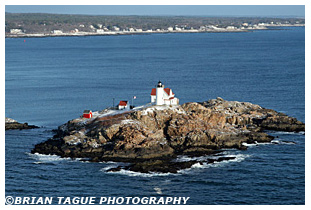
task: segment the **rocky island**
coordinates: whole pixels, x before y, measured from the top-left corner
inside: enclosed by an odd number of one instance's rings
[[[27,129],[39,128],[38,126],[32,125],[28,125],[28,123],[20,123],[13,119],[9,118],[6,117],[5,120],[5,130],[7,130],[20,129],[18,130]]]
[[[143,106],[130,110],[112,110],[106,109],[100,112],[94,113],[93,117],[89,119],[81,117],[70,121],[58,127],[53,138],[36,145],[31,153],[54,154],[63,157],[80,158],[84,160],[96,162],[106,161],[127,162],[127,165],[109,169],[111,171],[117,171],[123,169],[146,173],[150,172],[177,173],[180,169],[189,168],[195,164],[203,164],[202,161],[194,160],[183,162],[175,161],[178,155],[198,156],[215,154],[215,158],[207,159],[206,164],[231,159],[235,157],[216,157],[221,149],[232,148],[243,150],[247,148],[244,144],[248,144],[273,141],[274,137],[267,134],[263,131],[272,130],[294,132],[305,131],[305,125],[297,119],[276,111],[264,108],[258,105],[246,102],[227,101],[219,97],[202,103],[192,102],[181,105]]]

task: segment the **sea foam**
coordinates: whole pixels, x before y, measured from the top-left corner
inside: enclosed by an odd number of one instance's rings
[[[220,157],[235,157],[235,159],[225,160],[219,162],[209,163],[205,162],[201,163],[195,163],[195,164],[191,166],[191,168],[179,170],[178,173],[187,173],[191,172],[191,169],[201,169],[217,167],[223,167],[229,163],[235,162],[239,162],[243,161],[247,158],[251,156],[250,155],[238,154],[227,154],[229,155],[224,155]]]
[[[119,171],[112,172],[114,171],[107,172],[107,170],[120,166],[121,164],[117,163],[114,163],[109,165],[105,167],[100,170],[101,171],[108,174],[117,174],[129,176],[147,177],[162,176],[171,176],[169,175],[175,176],[192,173],[194,171],[198,169],[203,169],[217,167],[223,167],[230,163],[243,161],[247,158],[251,156],[250,155],[240,154],[233,154],[229,152],[231,151],[223,151],[221,156],[211,156],[213,155],[207,156],[192,157],[184,156],[180,156],[176,159],[174,161],[178,162],[182,162],[194,160],[202,161],[201,163],[196,163],[194,164],[189,168],[179,170],[176,174],[172,173],[160,173],[152,172],[146,173],[136,172],[128,170],[122,169]],[[221,162],[208,163],[203,161],[208,161],[206,160],[208,159],[217,159],[221,157],[235,157],[234,159],[219,161]]]
[[[107,167],[105,168],[103,168],[99,171],[101,171],[108,174],[118,174],[123,175],[137,177],[135,176],[142,177],[147,177],[162,176],[177,175],[179,174],[165,173],[157,173],[153,172],[147,173],[136,172],[128,170],[122,169],[120,171],[112,172],[107,172]]]
[[[57,155],[48,155],[36,153],[35,154],[29,153],[25,153],[31,158],[35,160],[34,164],[49,163],[64,161],[78,161],[82,158],[74,158],[76,159],[68,158],[63,158]]]

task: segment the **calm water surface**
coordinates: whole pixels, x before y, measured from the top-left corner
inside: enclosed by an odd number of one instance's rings
[[[305,30],[302,26],[283,30],[258,31],[247,33],[155,34],[151,35],[119,36],[35,38],[23,39],[6,39],[5,102],[5,115],[19,121],[41,126],[40,129],[6,131],[5,151],[6,165],[6,196],[113,196],[190,196],[189,204],[305,204],[305,135],[282,132],[270,132],[280,140],[294,141],[298,144],[268,144],[251,147],[246,151],[225,150],[224,155],[235,155],[237,160],[183,171],[177,175],[167,174],[143,175],[124,171],[120,173],[104,173],[103,168],[112,166],[116,163],[87,163],[51,156],[33,155],[29,154],[34,145],[53,136],[52,130],[71,119],[79,117],[84,109],[101,110],[112,105],[113,100],[131,100],[131,96],[136,96],[135,105],[149,103],[151,90],[159,79],[175,93],[182,103],[193,101],[203,101],[220,96],[227,100],[247,101],[288,114],[304,122],[305,114],[305,94],[304,90],[305,74],[304,58]],[[159,195],[158,188],[163,192]]]

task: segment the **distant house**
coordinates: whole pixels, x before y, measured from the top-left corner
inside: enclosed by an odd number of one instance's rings
[[[200,26],[199,30],[203,31],[207,29],[206,28],[205,26]]]
[[[55,34],[63,34],[62,30],[54,30],[50,33]]]
[[[119,105],[118,106],[119,111],[120,110],[124,109],[128,109],[126,110],[130,109],[130,105],[129,105],[128,101],[120,101]]]
[[[112,29],[114,31],[120,31],[120,28],[116,26],[113,26]]]
[[[164,85],[159,81],[157,86],[155,87],[157,88],[153,88],[150,95],[151,95],[151,103],[156,103],[156,105],[175,105],[179,104],[179,99],[175,97],[175,95],[170,88],[164,88]]]
[[[20,29],[10,29],[10,33],[13,34],[20,34],[24,32]]]
[[[179,31],[183,30],[182,29],[176,25],[174,26],[174,30]]]
[[[233,30],[237,28],[233,26],[232,26],[227,26],[226,29],[229,30]]]
[[[75,30],[71,30],[70,33],[76,33],[80,31],[77,29],[73,29]]]
[[[92,118],[92,111],[90,110],[84,110],[83,115],[84,118]]]
[[[104,29],[96,29],[96,33],[104,33],[105,32]]]

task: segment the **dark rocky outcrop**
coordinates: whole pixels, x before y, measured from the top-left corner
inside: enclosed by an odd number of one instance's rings
[[[190,168],[194,165],[196,164],[203,165],[204,163],[209,164],[213,163],[218,162],[235,159],[235,157],[218,157],[220,158],[213,159],[209,159],[202,161],[195,160],[176,162],[177,161],[172,161],[168,159],[164,160],[148,160],[140,162],[133,163],[127,166],[116,166],[118,167],[108,169],[107,172],[116,172],[122,170],[122,169],[136,172],[147,173],[151,172],[170,173],[176,173],[180,170]]]
[[[39,128],[38,126],[32,125],[28,125],[28,123],[20,123],[10,118],[5,118],[5,130],[10,130],[17,129],[21,130],[24,129],[28,129]]]
[[[115,161],[132,163],[123,169],[143,172],[154,171],[175,173],[181,169],[190,167],[199,161],[191,161],[179,163],[170,161],[178,155],[203,155],[216,153],[221,149],[226,148],[247,149],[242,143],[271,142],[274,138],[263,131],[268,130],[291,131],[295,132],[304,131],[306,125],[296,119],[270,109],[266,109],[257,105],[245,102],[227,101],[219,97],[202,103],[194,102],[176,106],[153,106],[125,112],[106,110],[96,114],[92,119],[78,118],[67,122],[59,127],[55,136],[47,141],[36,145],[31,153],[56,154],[62,157],[87,158],[94,162],[103,161]],[[121,167],[110,170],[121,170]]]

